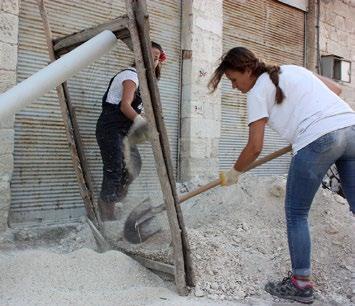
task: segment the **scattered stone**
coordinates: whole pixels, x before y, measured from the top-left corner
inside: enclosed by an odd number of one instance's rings
[[[271,195],[276,196],[274,197],[280,198],[285,196],[286,184],[286,179],[282,177],[279,177],[275,179],[275,180],[271,185],[270,191]]]
[[[334,197],[335,201],[339,203],[340,204],[345,205],[347,204],[347,200],[341,196],[337,194],[334,194]]]
[[[329,225],[328,225],[325,230],[326,233],[332,235],[339,233],[339,230],[334,227],[335,226]]]
[[[192,199],[181,205],[193,257],[193,265],[196,278],[201,290],[208,292],[207,296],[214,299],[216,295],[224,295],[226,300],[232,298],[239,301],[247,297],[263,298],[273,302],[272,296],[265,295],[264,286],[269,279],[282,280],[290,269],[284,209],[284,196],[286,181],[285,177],[257,177],[245,174],[235,188],[216,188],[200,195],[197,204]],[[329,191],[320,190],[316,195],[309,218],[313,243],[313,262],[314,278],[319,295],[324,304],[335,302],[349,305],[350,301],[346,295],[351,292],[349,281],[352,272],[340,266],[351,267],[351,222],[347,205],[336,205],[333,194]],[[215,205],[215,198],[221,199],[221,205]]]
[[[206,294],[204,292],[200,287],[196,286],[194,293],[196,297],[202,297]]]
[[[228,188],[216,188],[187,201],[181,206],[187,231],[196,285],[190,297],[206,301],[206,296],[213,301],[192,304],[197,305],[231,305],[228,301],[241,302],[251,300],[260,301],[260,305],[273,305],[275,299],[266,293],[263,288],[267,280],[280,280],[285,277],[290,268],[284,211],[285,177],[256,177],[243,174],[238,185]],[[314,270],[314,278],[317,288],[317,301],[314,305],[338,305],[347,306],[355,302],[355,296],[352,290],[351,271],[353,264],[351,256],[351,241],[353,231],[347,205],[337,205],[337,199],[328,191],[320,191],[316,195],[309,218],[313,243],[312,265]],[[85,248],[95,249],[96,245],[88,224],[75,225],[69,232],[53,230],[50,235],[37,233],[27,229],[12,234],[13,238],[0,238],[0,244],[10,244],[11,240],[26,246],[40,246],[31,243],[46,243],[45,238],[55,234],[57,240],[49,246],[50,250],[57,253],[66,253]],[[99,259],[85,251],[71,253],[71,259],[80,259],[71,269],[79,269],[79,263],[86,263],[85,268],[97,279],[98,273],[104,272],[95,270],[103,259],[115,277],[121,277],[123,269],[130,268],[123,265],[112,264],[105,256],[110,256],[117,261],[126,260],[120,254],[119,259],[109,253],[98,255]],[[167,262],[172,262],[170,241],[155,245],[156,239],[154,243],[145,245],[147,249],[152,250]],[[62,259],[54,265],[49,264],[45,266],[46,271],[53,271],[53,283],[56,279],[54,269],[64,268],[67,259],[53,256],[55,260]],[[105,231],[117,240],[121,227],[119,223],[105,224]],[[135,275],[128,272],[127,276],[135,278],[135,284],[147,276],[146,272]],[[191,191],[206,181],[192,181],[185,184]],[[165,290],[153,288],[164,301],[170,295]],[[97,264],[88,264],[89,257]],[[117,292],[117,283],[113,281],[113,287]],[[93,287],[95,292],[98,285],[96,281]],[[79,289],[85,288],[85,283],[80,285]],[[121,287],[127,287],[127,283],[123,282]],[[169,232],[167,226],[162,232]],[[35,276],[30,277],[37,283]]]

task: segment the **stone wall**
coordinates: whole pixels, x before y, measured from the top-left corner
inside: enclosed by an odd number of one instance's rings
[[[341,97],[346,101],[355,109],[355,2],[350,0],[322,0],[320,3],[320,49],[321,55],[325,55],[334,54],[352,62],[351,83],[340,82],[343,90]]]
[[[221,122],[221,93],[218,89],[213,95],[209,95],[207,87],[208,80],[213,72],[222,53],[223,17],[223,0],[185,0],[183,4],[182,29],[182,82],[180,152],[180,180],[187,180],[197,175],[216,176],[219,168],[218,149]],[[342,96],[355,110],[355,5],[349,0],[322,0],[320,15],[320,48],[321,54],[335,54],[352,61],[352,83],[341,83],[343,90]],[[20,0],[0,0],[0,93],[16,84],[17,47],[18,41],[18,20]],[[13,169],[14,118],[0,122],[0,231],[6,229],[8,212],[10,203],[10,182]],[[313,65],[314,60],[310,57],[309,64]],[[314,12],[312,19],[316,16]],[[313,31],[310,36],[314,35]]]
[[[180,150],[181,179],[186,180],[197,175],[217,175],[218,169],[218,145],[220,134],[221,106],[221,94],[218,90],[212,95],[208,94],[207,84],[222,53],[223,9],[223,0],[193,0],[191,1],[183,1],[182,36],[183,61],[182,72],[181,130]]]
[[[17,47],[18,43],[18,28],[19,0],[0,0],[0,92],[4,92],[11,87],[16,84]],[[5,120],[1,120],[0,125],[0,210],[0,232],[5,230],[7,227],[7,219],[11,201],[10,184],[13,168],[14,129],[14,118],[10,117]]]

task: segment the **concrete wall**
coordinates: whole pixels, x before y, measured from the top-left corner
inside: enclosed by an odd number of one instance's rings
[[[222,56],[223,6],[223,0],[185,0],[183,4],[182,33],[183,64],[182,69],[182,86],[180,156],[181,179],[186,180],[197,175],[217,175],[218,169],[218,145],[220,133],[221,107],[221,91],[216,91],[213,95],[209,95],[207,85],[209,79],[217,64],[217,59]]]
[[[214,96],[208,95],[206,85],[222,52],[223,14],[223,1],[201,0],[184,0],[183,5],[182,38],[183,59],[181,117],[180,160],[181,180],[187,180],[196,175],[216,175],[218,168],[218,144],[220,133],[221,92],[216,92]],[[355,109],[355,10],[354,0],[321,0],[320,11],[320,48],[321,54],[335,54],[352,61],[352,80],[350,84],[344,82],[340,83],[343,89],[342,97]],[[312,31],[308,31],[307,67],[315,71],[316,59],[316,28],[312,27]],[[311,10],[307,17],[309,25],[315,25],[316,9],[315,11],[316,0],[309,0]]]
[[[352,66],[351,83],[340,82],[343,90],[341,97],[346,101],[355,109],[355,2],[350,0],[322,0],[320,3],[320,47],[321,55],[334,54],[343,57],[344,59],[352,61]]]
[[[183,0],[182,41],[183,56],[182,63],[181,124],[180,147],[180,179],[185,180],[197,175],[217,175],[218,169],[218,144],[220,135],[221,107],[221,93],[218,89],[213,95],[208,95],[207,84],[209,79],[217,64],[217,60],[222,54],[223,10],[223,0]],[[321,0],[320,46],[322,54],[336,54],[352,61],[352,84],[343,83],[343,98],[355,108],[355,18],[355,7],[350,0]],[[0,0],[0,92],[4,91],[16,83],[17,48],[18,40],[18,17],[20,0]],[[14,140],[13,117],[4,122],[0,122],[0,231],[6,229],[8,212],[10,201],[10,182],[13,169],[13,148]],[[314,55],[308,54],[309,66],[314,66]],[[315,12],[309,19],[311,24],[314,20]],[[309,37],[314,37],[315,31],[309,33]],[[311,4],[317,0],[310,0]]]
[[[0,0],[0,92],[4,92],[9,88],[16,84],[17,47],[18,43],[18,26],[19,4],[20,0]],[[5,230],[7,227],[7,218],[11,200],[10,187],[10,182],[13,170],[13,158],[14,136],[14,118],[12,117],[0,122],[0,232]]]
[[[317,54],[316,50],[317,46],[316,25],[317,10],[316,9],[316,0],[308,0],[308,11],[306,15],[306,21],[305,36],[306,40],[305,45],[305,67],[313,72],[317,72]]]

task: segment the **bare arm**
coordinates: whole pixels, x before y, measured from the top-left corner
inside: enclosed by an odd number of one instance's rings
[[[326,77],[316,74],[315,74],[329,89],[339,96],[341,94],[342,90],[338,84],[332,80]]]
[[[260,154],[262,150],[263,146],[265,126],[267,122],[268,118],[263,118],[254,122],[249,125],[249,137],[247,145],[245,146],[234,166],[234,169],[238,171],[243,171],[254,161],[255,161]]]
[[[123,91],[122,98],[120,104],[120,109],[125,116],[132,121],[134,121],[135,117],[139,114],[133,109],[131,105],[133,101],[135,96],[136,86],[135,82],[131,80],[126,80],[122,83],[123,87]]]

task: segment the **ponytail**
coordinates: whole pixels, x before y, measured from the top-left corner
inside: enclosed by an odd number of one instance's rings
[[[277,104],[281,104],[282,103],[285,96],[282,90],[279,86],[279,74],[281,73],[280,68],[280,66],[276,65],[266,65],[263,61],[259,60],[257,64],[257,66],[254,73],[257,77],[261,75],[262,73],[266,72],[268,73],[271,80],[275,86],[276,88],[276,92],[275,99]]]
[[[243,73],[247,69],[251,69],[252,72],[257,78],[266,71],[276,88],[275,102],[280,105],[285,97],[283,91],[279,86],[279,82],[280,66],[274,65],[267,65],[262,61],[257,58],[251,51],[243,47],[237,47],[230,50],[222,56],[221,61],[219,65],[214,72],[208,84],[208,88],[210,89],[210,93],[214,92],[220,82],[222,77],[226,70],[233,70],[238,71]]]

